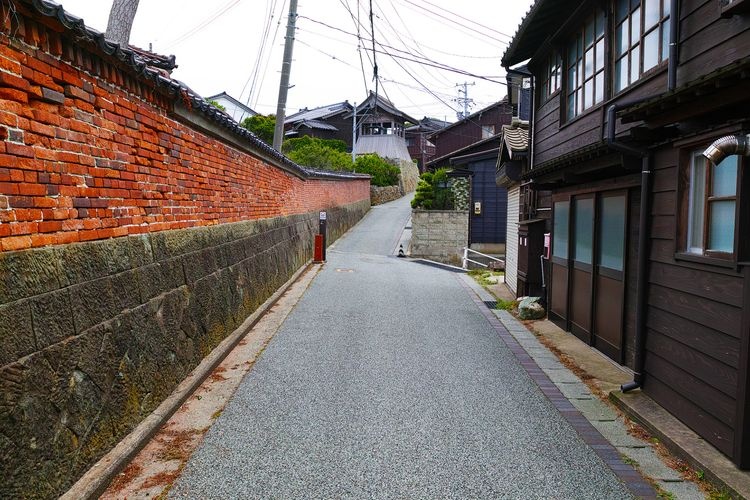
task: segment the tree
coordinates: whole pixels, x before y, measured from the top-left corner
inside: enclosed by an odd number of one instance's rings
[[[139,4],[139,0],[114,0],[110,11],[108,23],[105,36],[110,41],[117,43],[123,47],[127,47],[129,43],[130,35],[133,23]]]
[[[273,143],[273,139],[275,126],[275,115],[270,114],[268,115],[256,115],[245,119],[241,125],[252,132],[265,142],[270,145]]]

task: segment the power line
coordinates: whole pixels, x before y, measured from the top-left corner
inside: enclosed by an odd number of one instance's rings
[[[174,46],[191,37],[201,31],[239,3],[242,0],[230,0],[230,1],[206,19],[201,22],[178,37],[165,45],[164,50]]]
[[[385,51],[385,49],[388,49],[403,53],[407,52],[379,42],[376,44],[384,50],[374,50],[375,53],[385,54],[395,59],[400,59],[415,62],[424,65],[467,76],[502,85],[506,85],[506,82],[491,79],[494,78],[499,78],[502,76],[496,76],[490,77],[479,75],[438,62],[428,58],[421,59],[417,59],[400,55],[395,55]],[[357,37],[356,34],[331,25],[324,22],[313,19],[309,17],[300,15],[299,17],[306,19],[314,23],[322,25],[330,29],[352,36]],[[369,42],[371,39],[362,39]]]
[[[513,36],[507,34],[499,31],[489,26],[483,24],[471,19],[467,18],[462,15],[430,2],[426,0],[419,0],[424,3],[449,14],[460,18],[473,24],[475,24],[480,27],[494,32],[498,34],[506,37],[513,40]]]

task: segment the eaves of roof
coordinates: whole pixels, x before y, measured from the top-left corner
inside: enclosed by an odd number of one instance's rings
[[[376,102],[375,93],[371,91],[367,99],[360,104],[356,109],[356,112],[358,116],[367,112],[367,110],[377,107],[382,109],[388,113],[401,118],[412,123],[416,123],[419,121],[404,113],[398,109],[389,101],[379,94]]]
[[[426,163],[426,166],[433,166],[439,163],[450,161],[450,159],[464,155],[471,151],[476,149],[481,146],[489,144],[493,142],[497,142],[499,148],[502,138],[502,134],[497,134],[492,137],[475,142],[462,148],[437,158],[435,158]]]
[[[533,179],[552,173],[567,166],[583,161],[601,156],[611,151],[605,142],[601,141],[562,155],[534,166],[531,170],[522,175],[522,179],[526,180]]]
[[[108,56],[119,62],[124,71],[128,72],[137,79],[153,85],[157,91],[169,97],[176,103],[181,104],[211,123],[243,141],[251,149],[257,152],[269,161],[302,178],[332,179],[341,178],[367,178],[367,175],[339,172],[329,172],[310,169],[297,164],[260,139],[253,133],[237,124],[232,118],[212,105],[178,81],[164,76],[159,70],[150,68],[138,52],[105,39],[104,34],[87,26],[82,19],[69,13],[60,5],[47,0],[16,0],[28,5],[38,14],[57,21],[71,34],[76,43],[89,43]]]
[[[536,0],[518,27],[514,36],[502,57],[501,64],[505,67],[513,66],[531,58],[548,37],[558,30],[562,22],[569,17],[572,10],[571,6],[572,2],[561,0]]]
[[[666,109],[682,104],[695,102],[705,95],[711,92],[719,92],[733,84],[736,85],[750,80],[750,55],[718,69],[697,79],[692,80],[686,84],[622,110],[619,114],[624,123],[645,120],[654,115],[661,113]]]

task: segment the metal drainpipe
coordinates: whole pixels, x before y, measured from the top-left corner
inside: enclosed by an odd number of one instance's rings
[[[613,104],[608,107],[607,112],[606,143],[609,147],[628,155],[642,158],[639,244],[638,245],[637,279],[636,300],[636,314],[634,372],[634,377],[632,381],[621,386],[622,393],[642,387],[645,356],[645,328],[647,300],[646,285],[648,262],[648,244],[650,237],[649,215],[650,209],[650,195],[652,178],[650,166],[650,155],[648,150],[630,146],[617,142],[615,137],[616,125],[616,114],[618,110],[636,104],[646,98],[626,103]]]
[[[668,90],[671,91],[676,87],[677,75],[677,70],[679,54],[680,21],[679,0],[670,0],[670,43],[669,50],[668,73]]]

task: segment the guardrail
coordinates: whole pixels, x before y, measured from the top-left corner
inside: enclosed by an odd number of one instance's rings
[[[463,257],[462,261],[462,265],[463,269],[468,269],[468,264],[469,262],[473,263],[482,267],[488,268],[490,266],[488,265],[469,258],[469,253],[478,255],[500,263],[504,266],[506,261],[471,249],[467,247],[464,247]]]

